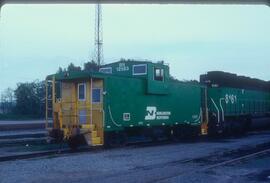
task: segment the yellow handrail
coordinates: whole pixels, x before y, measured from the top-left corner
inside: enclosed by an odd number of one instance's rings
[[[45,103],[46,107],[45,116],[45,122],[46,120],[45,125],[46,130],[48,127],[48,81],[46,78],[45,85],[45,91],[46,89],[45,94]]]

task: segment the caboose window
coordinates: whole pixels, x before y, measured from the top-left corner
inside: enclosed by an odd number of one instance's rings
[[[79,113],[79,120],[80,124],[86,124],[87,120],[87,114],[86,110],[80,110]]]
[[[100,103],[101,101],[101,89],[99,88],[93,88],[92,91],[92,102],[95,103]]]
[[[85,83],[82,83],[78,84],[78,100],[83,101],[84,101],[86,97],[85,98],[86,94],[85,96],[86,90],[86,84]]]
[[[56,99],[59,100],[62,98],[62,82],[56,82],[55,86],[56,94]]]
[[[159,81],[164,81],[164,69],[158,68],[154,68],[154,80]]]
[[[138,65],[133,65],[133,75],[145,75],[147,72],[147,65],[145,64],[140,64]]]
[[[99,72],[104,73],[111,74],[112,72],[112,67],[103,67],[105,68],[101,68],[100,67]]]

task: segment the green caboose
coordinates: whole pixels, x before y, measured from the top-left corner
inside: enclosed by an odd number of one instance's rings
[[[100,68],[99,72],[68,72],[51,75],[47,77],[47,120],[52,114],[53,120],[53,126],[48,128],[52,137],[69,140],[71,144],[77,144],[76,139],[83,138],[89,146],[97,145],[125,143],[128,136],[139,135],[149,136],[156,138],[162,135],[179,137],[183,135],[198,135],[202,132],[206,134],[207,130],[205,123],[208,121],[205,117],[202,106],[206,105],[201,96],[205,94],[205,87],[198,84],[177,81],[171,78],[169,72],[169,67],[161,62],[160,63],[129,61],[122,61],[105,65]]]

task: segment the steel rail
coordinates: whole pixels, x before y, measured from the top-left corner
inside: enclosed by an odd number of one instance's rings
[[[123,148],[127,149],[140,148],[157,146],[168,145],[184,142],[193,142],[192,138],[191,140],[183,140],[178,142],[172,141],[160,141],[155,143],[149,140],[143,141],[131,142],[129,143],[125,146],[114,147],[108,148],[101,146],[86,147],[82,147],[76,150],[73,150],[69,148],[62,148],[44,151],[40,151],[36,152],[19,154],[18,155],[0,156],[0,162],[10,161],[17,160],[29,159],[38,157],[42,157],[52,155],[60,155],[73,154],[87,152],[94,152],[96,153],[105,150],[115,149],[115,148],[119,149]],[[199,170],[197,170],[194,172],[203,171],[209,169],[211,169],[228,164],[246,159],[265,153],[270,153],[270,148],[268,148],[270,144],[270,142],[268,143],[257,144],[257,146],[265,145],[268,147],[263,147],[263,149],[256,152],[251,153],[247,154],[228,160],[224,161],[211,165]],[[210,158],[214,155],[209,155],[205,156],[182,160],[179,162],[186,163],[191,163],[191,162],[206,158]],[[200,138],[195,141],[200,142],[211,141],[211,139],[205,138]],[[174,176],[166,177],[165,176],[164,180],[180,175],[185,172],[180,172],[180,173]]]
[[[233,158],[229,160],[222,161],[222,162],[207,166],[198,170],[191,171],[189,170],[183,171],[173,175],[168,176],[153,180],[152,180],[147,183],[158,182],[166,180],[177,177],[183,175],[192,174],[201,173],[205,171],[223,166],[228,165],[241,161],[252,158],[258,156],[268,153],[270,153],[270,148],[266,148],[268,149],[261,150],[253,153],[251,153],[235,158]],[[200,158],[193,158],[195,159],[190,159],[181,161],[181,163],[190,163],[194,161],[195,160],[202,159]],[[211,157],[209,156],[204,156],[207,157]]]
[[[227,165],[237,162],[251,158],[267,153],[269,153],[270,152],[270,148],[268,149],[259,151],[254,153],[249,153],[251,154],[246,155],[236,158],[230,160],[224,161],[223,162],[212,165],[200,170],[201,171],[207,170],[219,167],[225,165]]]
[[[62,153],[62,151],[56,150],[52,150],[50,151],[44,151],[32,153],[25,153],[16,155],[0,156],[0,162],[12,161],[17,160],[29,159],[38,157],[42,157],[52,155],[58,155]],[[64,151],[65,153],[65,150]]]
[[[57,149],[53,150],[41,151],[29,153],[25,153],[5,156],[0,156],[0,162],[5,162],[10,161],[21,160],[37,158],[41,157],[52,156],[54,155],[57,156],[71,154],[73,154],[87,152],[91,151],[92,152],[96,152],[91,150],[93,150],[93,148],[88,147],[86,148],[82,148],[75,151],[70,149],[70,148]]]

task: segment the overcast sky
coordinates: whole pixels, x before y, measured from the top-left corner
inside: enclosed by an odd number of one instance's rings
[[[124,58],[158,61],[163,60],[170,65],[172,75],[179,79],[198,79],[200,74],[213,70],[222,70],[263,79],[270,80],[270,8],[266,6],[253,6],[209,5],[103,5],[103,16],[104,50],[105,64]],[[6,5],[1,9],[0,30],[0,91],[8,87],[15,87],[17,82],[32,81],[36,79],[42,80],[49,74],[54,73],[60,66],[65,67],[71,62],[82,66],[84,62],[93,57],[94,43],[94,21],[95,5]]]

